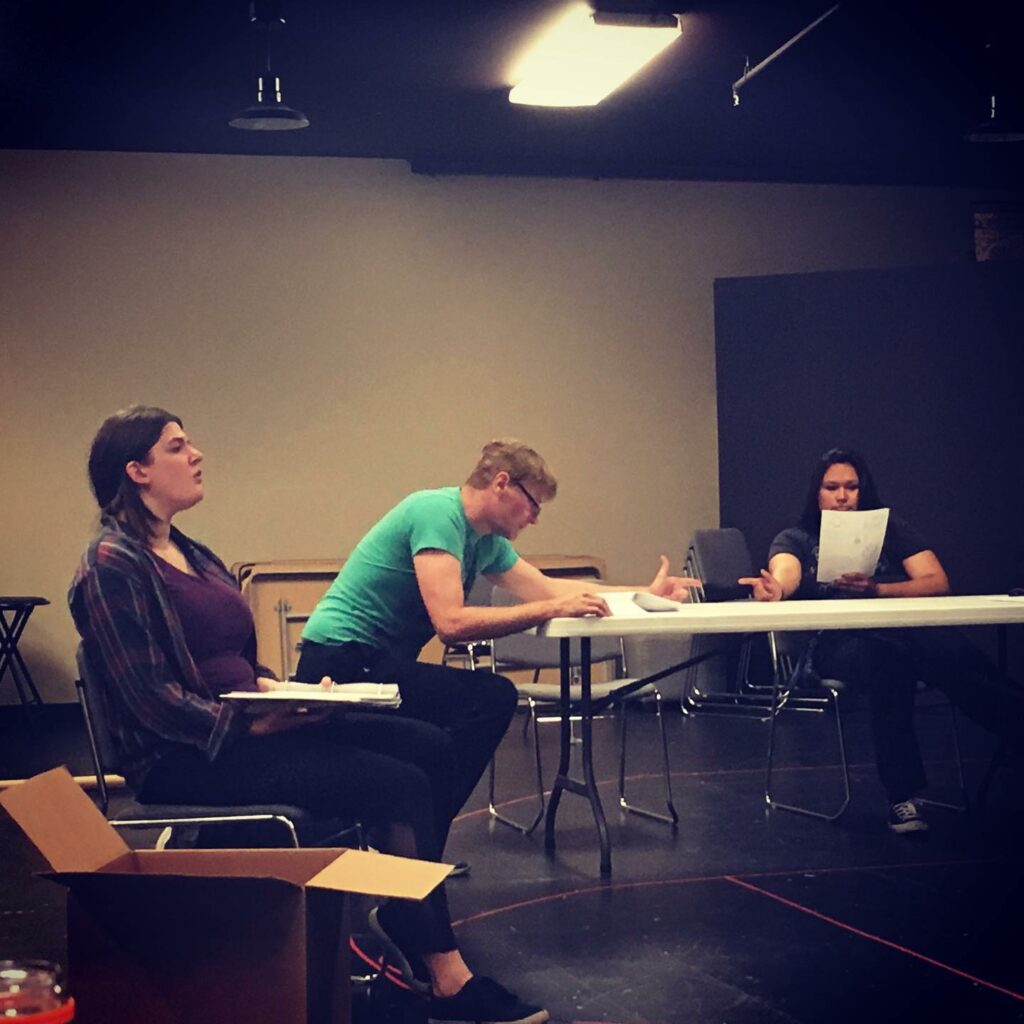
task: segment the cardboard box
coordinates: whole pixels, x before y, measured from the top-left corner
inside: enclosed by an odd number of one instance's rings
[[[448,875],[451,866],[354,850],[330,849],[132,851],[64,768],[57,768],[0,793],[0,802],[49,862],[52,871],[44,874],[68,888],[68,982],[77,1005],[76,1024],[258,1024],[346,1024],[350,1015],[348,952],[348,893],[423,899]]]

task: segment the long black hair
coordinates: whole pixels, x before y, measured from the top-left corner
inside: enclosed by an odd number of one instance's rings
[[[116,518],[130,534],[140,541],[148,542],[152,534],[152,525],[156,518],[142,500],[139,488],[126,474],[126,465],[133,461],[145,462],[150,450],[157,441],[168,423],[183,424],[179,417],[161,408],[134,405],[109,416],[100,427],[91,445],[88,468],[91,487],[102,513]]]
[[[819,493],[824,475],[831,466],[838,464],[849,464],[855,469],[859,482],[859,493],[857,509],[862,510],[870,510],[882,507],[873,476],[863,455],[853,449],[836,447],[828,450],[820,458],[811,476],[810,483],[800,520],[799,525],[810,534],[815,535],[819,534],[820,524]]]

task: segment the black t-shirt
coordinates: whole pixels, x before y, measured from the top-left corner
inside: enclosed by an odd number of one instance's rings
[[[796,556],[801,566],[801,581],[793,599],[849,597],[854,595],[836,591],[830,583],[820,583],[816,580],[820,539],[800,527],[792,527],[781,532],[774,539],[769,550],[769,562],[775,554],[786,553]],[[881,554],[873,575],[878,581],[894,581],[906,579],[902,564],[904,560],[925,550],[930,550],[930,546],[919,532],[894,513],[890,512]]]

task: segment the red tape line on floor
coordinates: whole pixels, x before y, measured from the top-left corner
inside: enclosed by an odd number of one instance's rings
[[[725,875],[725,880],[791,908],[861,937],[890,948],[976,984],[1024,1002],[1024,994],[1007,989],[886,939],[882,937],[862,930],[733,876]]]

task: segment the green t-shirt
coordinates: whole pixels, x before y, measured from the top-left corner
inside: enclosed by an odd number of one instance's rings
[[[467,521],[458,486],[414,492],[394,507],[363,537],[314,611],[302,633],[304,639],[328,645],[356,641],[415,658],[434,630],[421,596],[412,557],[425,550],[440,550],[452,554],[461,564],[464,593],[468,592],[478,574],[501,574],[511,569],[519,557],[507,538],[492,534],[478,535]]]

